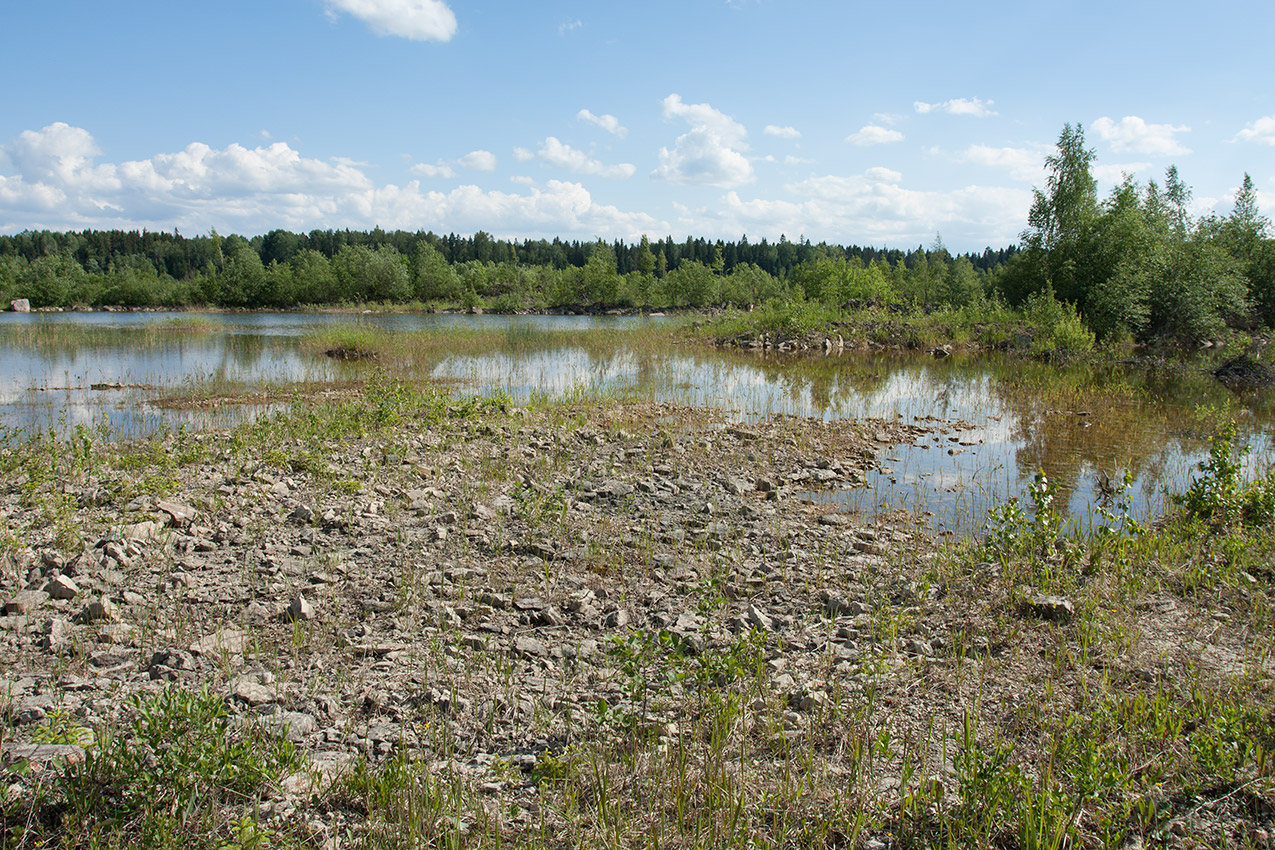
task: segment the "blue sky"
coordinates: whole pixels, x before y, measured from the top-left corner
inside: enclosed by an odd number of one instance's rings
[[[941,239],[955,251],[1016,242],[1045,157],[1066,121],[1084,125],[1104,194],[1125,170],[1145,182],[1175,163],[1194,194],[1197,213],[1226,212],[1245,171],[1255,179],[1264,213],[1275,212],[1275,87],[1264,46],[1275,33],[1275,5],[1269,3],[1083,2],[834,2],[830,0],[718,0],[504,3],[427,0],[222,0],[44,0],[7,7],[0,77],[7,83],[0,118],[0,230],[114,228],[257,234],[271,229],[392,228],[536,238],[767,237],[907,248]]]

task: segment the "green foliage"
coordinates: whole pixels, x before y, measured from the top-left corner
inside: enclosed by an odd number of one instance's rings
[[[1243,479],[1244,459],[1251,449],[1248,445],[1238,446],[1236,440],[1237,426],[1232,420],[1221,432],[1212,438],[1209,457],[1198,464],[1202,475],[1194,479],[1185,493],[1175,495],[1174,500],[1188,516],[1219,526],[1237,523],[1255,527],[1270,526],[1275,520],[1275,470],[1256,480],[1247,484]]]
[[[102,731],[100,744],[87,750],[83,761],[67,765],[35,801],[24,826],[31,847],[55,838],[59,846],[102,846],[242,848],[267,846],[271,835],[246,814],[229,824],[224,821],[226,811],[263,796],[270,786],[299,764],[295,746],[283,739],[238,723],[231,717],[222,698],[208,692],[169,687],[153,695],[135,698],[129,705],[136,718],[121,731]],[[55,718],[45,737],[86,744],[86,731]],[[6,811],[5,829],[20,829]]]
[[[987,553],[1004,560],[1018,555],[1041,559],[1051,551],[1063,531],[1064,517],[1054,506],[1058,486],[1050,482],[1042,469],[1038,470],[1027,492],[1032,506],[1030,514],[1024,510],[1017,499],[1011,499],[989,510],[984,545]]]
[[[671,307],[703,307],[718,301],[718,279],[709,267],[696,261],[682,263],[665,277],[661,283],[664,299]]]
[[[1054,296],[1052,290],[1047,289],[1029,297],[1024,307],[1024,312],[1033,330],[1032,353],[1037,356],[1054,356],[1077,355],[1088,353],[1095,347],[1095,336],[1084,324],[1074,305],[1061,303]]]
[[[332,790],[334,801],[364,814],[367,819],[367,836],[362,846],[372,848],[413,848],[424,847],[457,848],[464,846],[467,827],[461,826],[465,800],[462,786],[459,782],[435,773],[428,762],[401,752],[385,764],[375,768],[363,760]]]
[[[356,303],[372,301],[390,302],[407,300],[413,294],[407,266],[402,256],[391,246],[382,246],[376,250],[363,246],[347,245],[331,260],[337,283],[337,294],[341,300]]]
[[[78,724],[70,714],[63,710],[55,710],[50,712],[32,734],[32,740],[38,743],[53,744],[67,744],[89,747],[97,741],[92,729]]]

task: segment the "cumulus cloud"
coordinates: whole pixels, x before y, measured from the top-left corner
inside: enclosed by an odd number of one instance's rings
[[[627,179],[635,173],[636,167],[629,163],[621,163],[610,167],[597,160],[590,157],[584,152],[573,148],[555,137],[551,136],[546,138],[543,145],[536,155],[544,163],[571,171],[575,173]]]
[[[597,203],[582,184],[557,180],[516,193],[485,190],[475,186],[460,186],[448,192],[423,191],[416,180],[402,185],[375,185],[357,165],[345,160],[324,161],[305,157],[282,142],[250,149],[234,143],[220,150],[196,141],[177,153],[161,153],[144,160],[116,163],[97,163],[102,153],[87,130],[55,123],[38,131],[28,131],[0,150],[4,171],[0,176],[0,232],[46,227],[51,229],[177,227],[186,232],[205,232],[211,228],[255,234],[278,227],[299,230],[328,227],[482,230],[506,235],[635,238],[642,233],[668,231],[669,225],[648,215]],[[479,168],[487,161],[481,156],[470,159]],[[418,170],[449,167],[419,165]]]
[[[475,150],[454,161],[447,161],[440,159],[434,164],[420,163],[413,166],[408,170],[411,174],[424,177],[450,179],[456,176],[458,167],[475,171],[494,171],[497,163],[496,157],[491,152],[483,150]]]
[[[1190,149],[1181,144],[1176,135],[1190,131],[1190,127],[1185,125],[1151,124],[1136,116],[1125,116],[1118,122],[1104,115],[1092,123],[1091,128],[1117,152],[1129,152],[1156,155],[1177,155],[1191,153]]]
[[[495,170],[497,163],[496,157],[491,152],[484,150],[475,150],[461,157],[458,162],[461,166],[471,170],[480,171],[491,171]]]
[[[326,0],[330,12],[344,12],[366,23],[373,33],[382,36],[394,36],[423,41],[449,41],[455,33],[457,26],[455,15],[446,3],[441,0]]]
[[[693,210],[683,208],[679,223],[691,232],[735,234],[740,233],[803,234],[809,238],[903,247],[928,242],[939,229],[951,244],[982,245],[1015,242],[1033,198],[1028,190],[971,186],[947,192],[913,191],[902,186],[902,175],[890,169],[876,168],[851,176],[821,175],[785,185],[789,199],[744,199],[731,190],[716,207]]]
[[[1266,116],[1248,124],[1244,129],[1240,130],[1232,141],[1245,141],[1275,146],[1275,116]]]
[[[796,128],[789,126],[766,125],[762,131],[767,135],[788,139],[795,139],[800,138],[802,134]]]
[[[917,113],[926,114],[933,112],[941,112],[952,115],[961,115],[975,117],[991,117],[999,114],[991,108],[995,101],[975,98],[958,98],[936,103],[928,103],[920,101],[914,101],[914,108]]]
[[[452,166],[440,160],[437,164],[420,163],[412,166],[409,170],[414,175],[432,178],[442,178],[449,179],[454,177],[456,172]]]
[[[642,234],[667,230],[669,225],[644,213],[620,211],[617,207],[596,203],[587,189],[579,183],[551,180],[543,186],[529,186],[523,194],[486,190],[470,185],[458,187],[446,193],[436,192],[422,193],[414,183],[401,187],[390,185],[353,197],[351,205],[359,220],[380,223],[386,227],[443,229],[470,232],[482,229],[495,234],[550,238],[566,234],[588,234],[613,238],[638,239]]]
[[[1046,151],[1039,149],[1011,147],[995,147],[984,145],[972,145],[954,156],[957,161],[1006,170],[1014,180],[1035,181],[1042,178]]]
[[[898,142],[904,140],[904,135],[899,131],[875,125],[867,125],[855,133],[846,137],[845,141],[861,146],[866,146]]]
[[[696,184],[729,187],[751,182],[755,177],[752,165],[742,151],[749,149],[745,139],[747,133],[743,125],[708,104],[686,104],[678,94],[670,94],[663,102],[663,114],[666,119],[679,118],[689,123],[692,129],[677,138],[672,150],[662,147],[659,153],[659,167],[652,172],[652,177],[674,183]]]
[[[623,127],[615,116],[610,114],[596,115],[588,109],[581,109],[577,114],[577,119],[595,124],[608,132],[620,138],[624,138],[627,134],[627,128]]]
[[[902,173],[895,170],[884,167],[873,167],[866,170],[863,174],[870,180],[882,183],[888,183],[892,184],[901,182],[903,177]]]

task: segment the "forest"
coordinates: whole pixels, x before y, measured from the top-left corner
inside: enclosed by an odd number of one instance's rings
[[[1016,308],[1048,302],[1074,314],[1099,342],[1171,340],[1189,343],[1212,339],[1230,327],[1250,331],[1275,325],[1275,242],[1246,173],[1229,215],[1192,216],[1190,190],[1172,166],[1162,182],[1126,179],[1101,199],[1093,173],[1094,151],[1086,147],[1081,125],[1067,124],[1046,163],[1046,186],[1037,190],[1020,244],[976,253],[951,254],[937,235],[931,244],[906,251],[798,241],[675,239],[624,241],[503,240],[480,231],[470,236],[400,231],[313,230],[305,234],[278,229],[255,237],[126,231],[34,232],[0,236],[0,304],[25,297],[33,307],[227,308],[276,309],[331,305],[406,305],[423,309],[478,308],[498,312],[736,307],[746,309],[766,304],[816,303],[834,309],[881,305],[913,310]]]

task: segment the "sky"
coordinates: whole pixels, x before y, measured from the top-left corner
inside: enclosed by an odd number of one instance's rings
[[[0,66],[0,232],[114,228],[253,235],[274,229],[383,228],[535,239],[781,238],[904,249],[941,242],[952,251],[979,251],[1017,243],[1036,187],[1045,187],[1043,163],[1067,122],[1083,127],[1103,196],[1127,173],[1144,183],[1176,164],[1199,214],[1226,214],[1246,171],[1254,179],[1263,213],[1275,214],[1275,74],[1262,46],[1275,34],[1275,4],[1268,2],[934,2],[915,0],[701,0],[489,2],[458,0],[42,0],[6,7]]]

